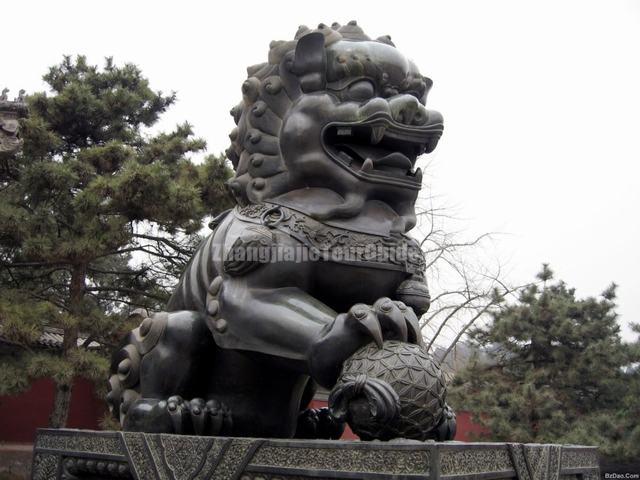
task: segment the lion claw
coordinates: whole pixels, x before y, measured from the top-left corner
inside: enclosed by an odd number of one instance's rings
[[[375,313],[367,304],[356,304],[351,308],[347,314],[346,321],[351,323],[366,332],[376,343],[380,347],[382,347],[383,341],[383,334],[380,323],[376,317]]]
[[[387,297],[381,297],[372,306],[360,303],[352,306],[347,313],[339,314],[333,322],[327,326],[321,336],[311,349],[310,366],[314,379],[320,384],[328,388],[332,387],[339,374],[343,362],[359,348],[373,341],[381,348],[385,340],[393,340],[418,344],[422,343],[418,320],[412,308],[400,301],[394,301]]]
[[[355,325],[360,329],[366,332],[380,348],[384,340],[394,340],[413,343],[421,343],[421,338],[419,331],[418,320],[412,309],[402,302],[383,297],[378,300],[371,306],[364,304],[355,304],[346,315],[346,322]]]
[[[206,404],[206,412],[208,419],[209,435],[218,435],[224,432],[229,433],[232,428],[232,419],[231,412],[225,404],[214,399],[207,401]]]
[[[199,435],[218,435],[224,432],[230,434],[232,426],[231,412],[227,406],[220,402],[214,399],[207,401],[201,398],[195,398],[189,401],[185,401],[182,397],[175,395],[167,399],[166,404],[166,410],[170,417],[174,432],[178,434],[189,433],[193,433]]]
[[[167,399],[166,408],[172,423],[175,433],[183,433],[183,418],[185,409],[184,406],[184,400],[179,396],[175,395]]]

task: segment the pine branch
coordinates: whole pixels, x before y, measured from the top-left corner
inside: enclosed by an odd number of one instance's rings
[[[192,250],[186,249],[180,246],[176,243],[166,238],[151,235],[143,234],[133,234],[134,237],[139,238],[150,240],[163,243],[173,249],[184,255],[190,255],[194,252]]]
[[[164,298],[144,291],[126,288],[118,287],[86,287],[85,290],[91,292],[109,292],[109,291],[121,293],[129,295],[137,295],[154,299],[159,301],[163,301],[166,299]]]

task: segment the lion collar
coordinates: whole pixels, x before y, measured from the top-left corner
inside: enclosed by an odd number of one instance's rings
[[[291,208],[265,202],[260,204],[253,204],[241,207],[237,206],[233,211],[236,219],[255,224],[284,233],[296,239],[309,249],[309,258],[313,255],[316,259],[345,264],[404,272],[422,277],[426,267],[424,255],[416,241],[403,234],[394,234],[387,236],[378,235],[327,225],[301,212]]]

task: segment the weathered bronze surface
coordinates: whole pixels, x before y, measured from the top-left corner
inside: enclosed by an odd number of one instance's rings
[[[230,134],[232,143],[227,153],[237,173],[228,186],[238,205],[211,222],[213,232],[194,255],[164,313],[141,318],[141,325],[130,333],[113,359],[108,401],[127,431],[270,437],[338,437],[344,426],[329,414],[306,410],[317,384],[333,389],[345,361],[372,340],[378,349],[387,340],[421,345],[418,317],[429,308],[430,298],[424,275],[425,261],[418,244],[406,234],[416,225],[414,204],[422,184],[422,173],[415,165],[419,155],[433,151],[443,131],[443,116],[424,107],[432,82],[384,36],[372,41],[354,21],[345,26],[320,24],[314,31],[302,26],[292,41],[271,42],[268,62],[250,67],[242,89],[243,100],[230,111],[237,126]],[[454,429],[453,414],[445,415],[444,392],[437,392],[429,421],[421,422],[421,428],[388,430],[417,438],[451,436]]]

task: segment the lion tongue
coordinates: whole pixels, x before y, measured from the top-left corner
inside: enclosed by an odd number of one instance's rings
[[[378,167],[383,166],[391,167],[400,169],[404,171],[410,171],[412,167],[411,161],[403,154],[399,152],[393,152],[385,156],[374,160],[374,166]]]
[[[406,156],[399,152],[390,152],[388,150],[368,145],[353,144],[336,145],[340,150],[344,149],[348,156],[354,159],[358,159],[363,162],[367,159],[369,164],[364,168],[366,172],[373,168],[378,169],[386,169],[399,170],[404,173],[410,172],[413,166],[411,160]]]
[[[372,160],[374,167],[384,166],[401,169],[404,171],[409,171],[412,167],[412,163],[405,155],[399,152],[394,152],[371,145],[353,144],[348,144],[349,149],[356,153],[361,159],[365,159],[369,158]]]

